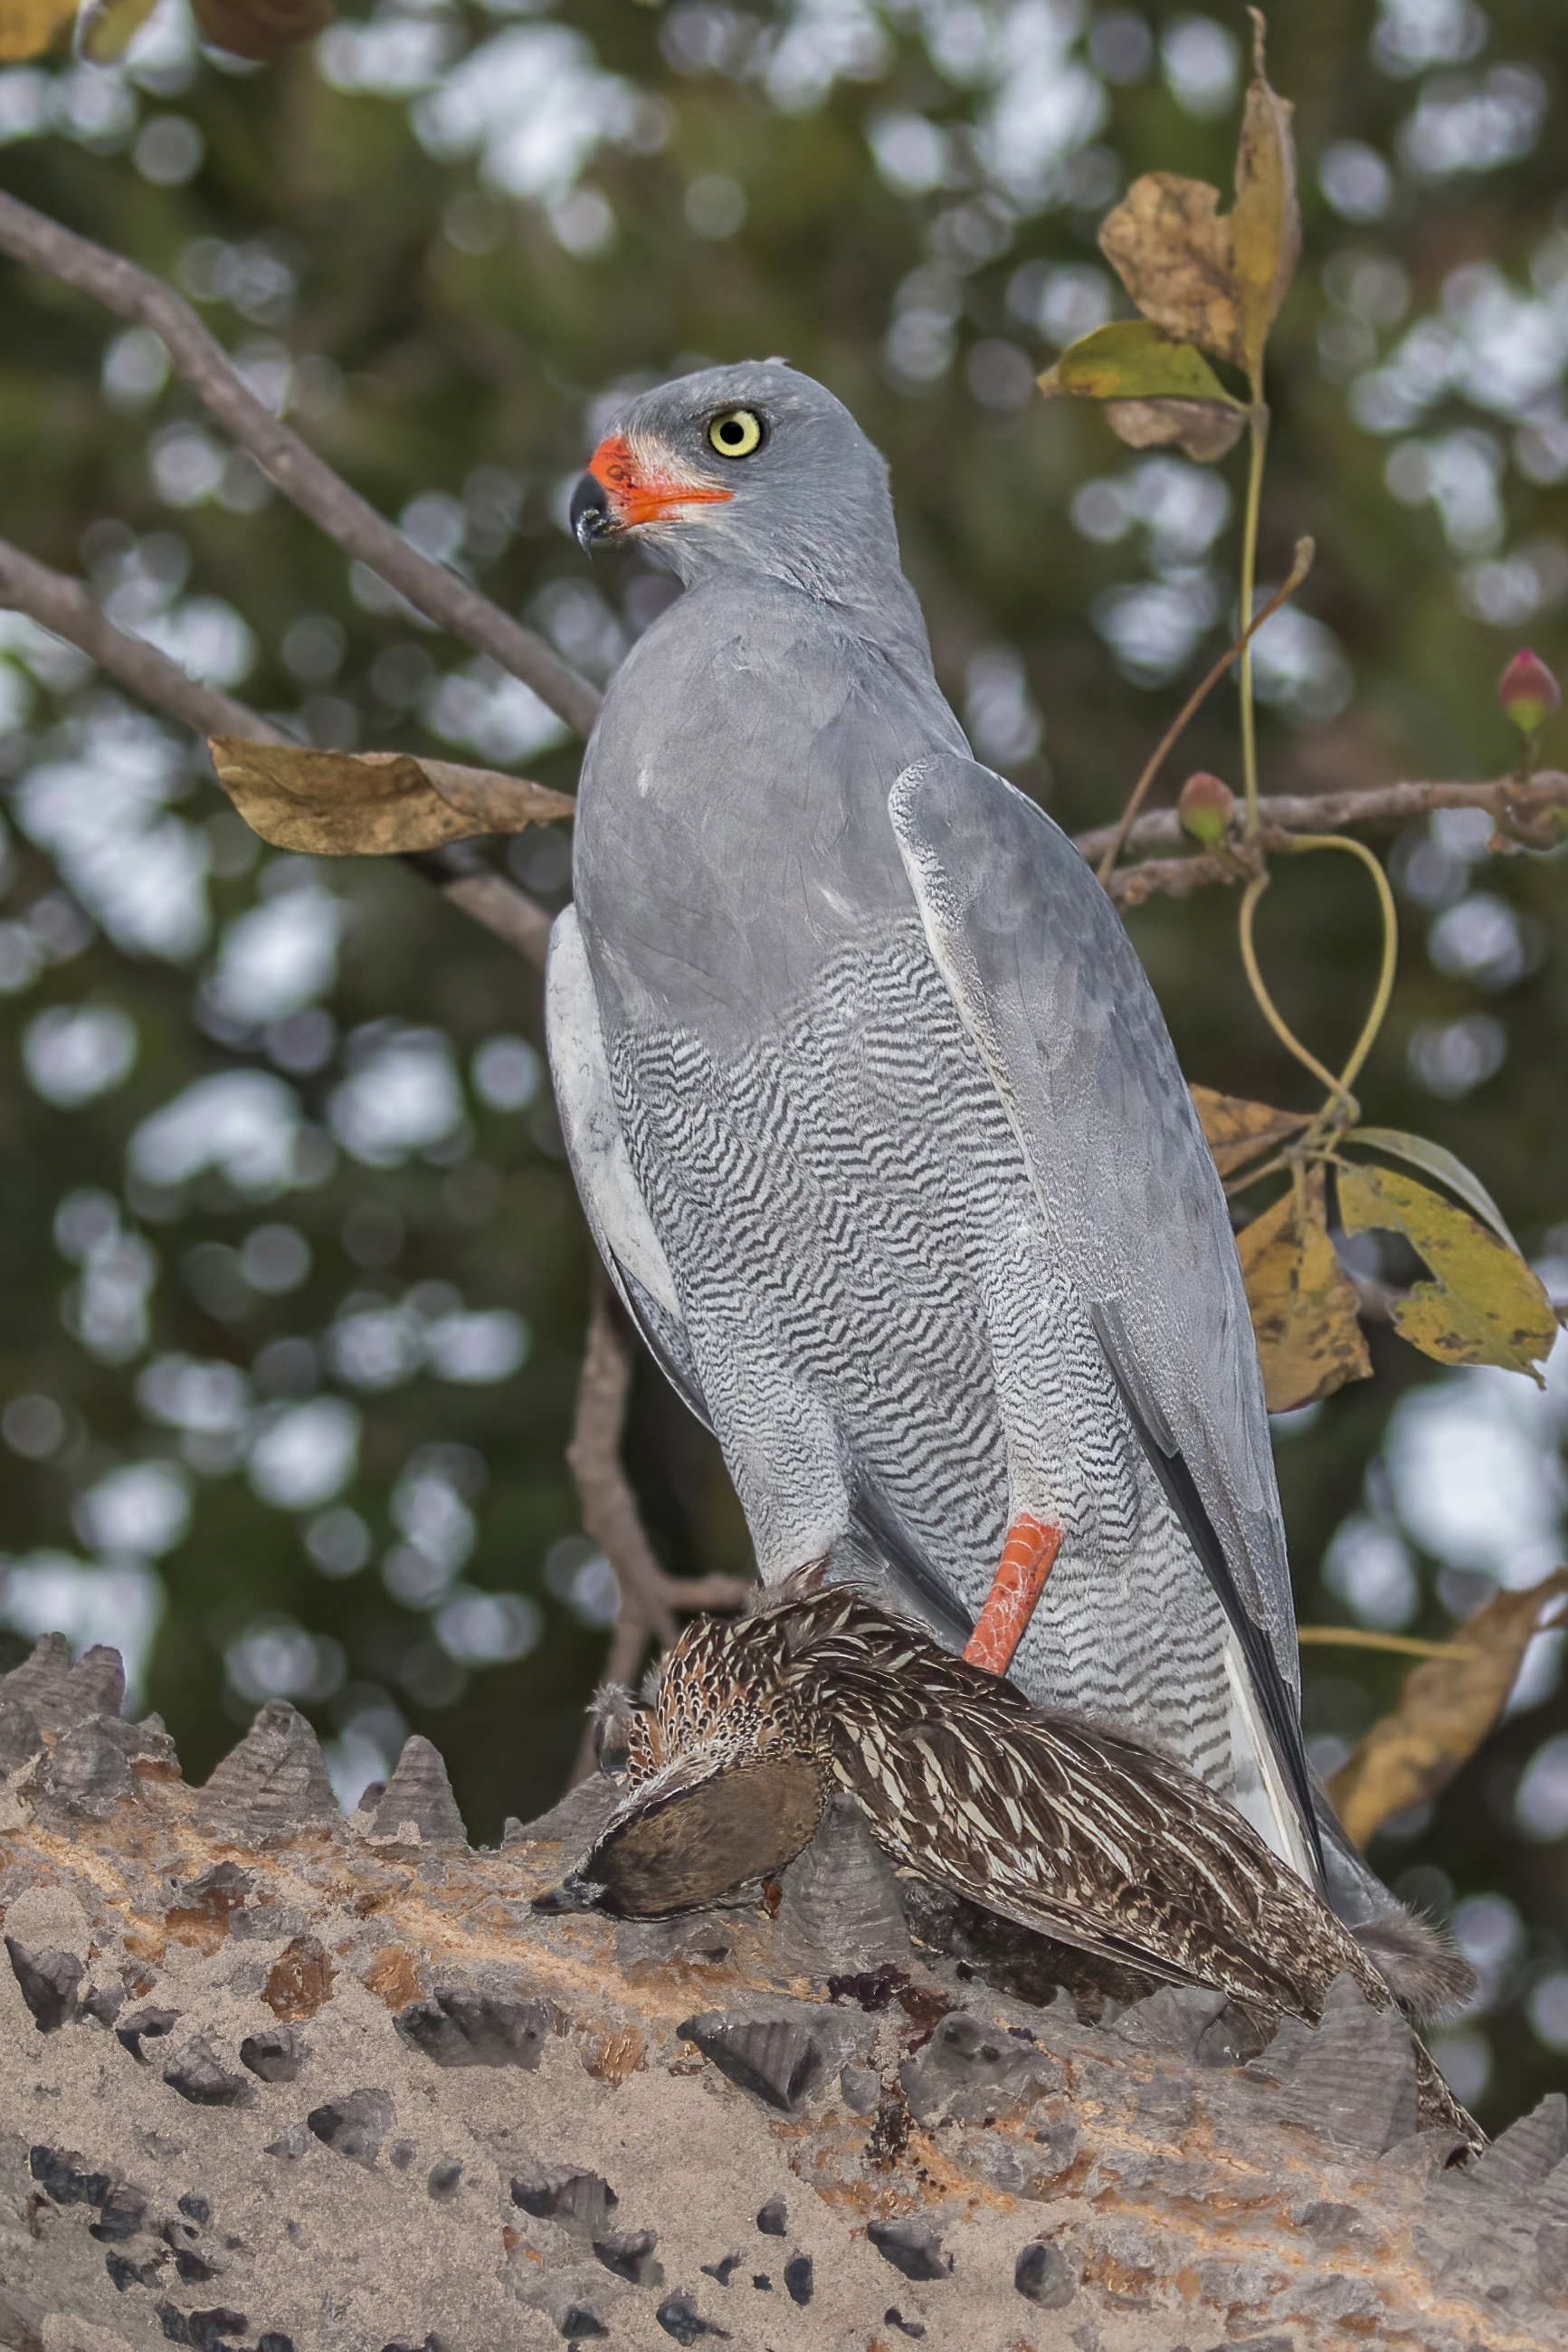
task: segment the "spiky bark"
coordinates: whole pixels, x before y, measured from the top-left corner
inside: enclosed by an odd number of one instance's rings
[[[996,2351],[1206,2352],[1225,2341],[1316,2348],[1373,2338],[1448,2352],[1562,2344],[1568,2323],[1568,2118],[1554,2096],[1467,2167],[1453,2136],[1414,2131],[1416,2081],[1407,2031],[1342,1978],[1316,2032],[1294,2022],[1243,2063],[1219,1994],[1169,1990],[1086,2024],[1066,1993],[1040,2007],[912,1941],[897,1885],[843,1800],[785,1880],[782,1903],[646,1926],[533,1912],[530,1901],[587,1847],[603,1810],[594,1784],[494,1852],[469,1852],[436,1751],[412,1741],[389,1788],[344,1822],[303,1718],[275,1702],[202,1790],[187,1789],[162,1729],[121,1723],[113,1662],[47,1643],[0,1689],[0,1904],[11,1967],[0,1971],[0,2342],[16,2352],[122,2352],[174,2342],[225,2352],[371,2352],[437,2344],[462,2352],[591,2340],[653,2348],[718,2335],[774,2352],[894,2352],[901,2342]]]

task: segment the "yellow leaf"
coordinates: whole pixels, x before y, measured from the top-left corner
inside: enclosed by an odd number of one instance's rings
[[[76,14],[76,0],[0,0],[0,62],[12,62],[33,58],[50,48]]]
[[[1500,1591],[1458,1630],[1444,1655],[1416,1668],[1406,1678],[1395,1712],[1375,1723],[1329,1784],[1329,1793],[1346,1833],[1362,1846],[1381,1822],[1434,1796],[1469,1758],[1493,1727],[1510,1696],[1526,1648],[1540,1626],[1547,1604],[1568,1591],[1568,1569],[1562,1569],[1528,1591]]]
[[[1163,396],[1219,402],[1239,410],[1202,355],[1189,344],[1172,340],[1149,320],[1115,321],[1094,331],[1068,348],[1055,365],[1039,380],[1045,394],[1064,394],[1098,400],[1144,399]]]
[[[1311,1115],[1291,1113],[1195,1085],[1189,1088],[1207,1143],[1221,1177],[1228,1175],[1311,1124]]]
[[[1234,289],[1241,317],[1245,362],[1252,373],[1259,367],[1269,331],[1281,307],[1300,258],[1301,237],[1291,121],[1293,108],[1269,86],[1264,65],[1264,23],[1260,10],[1252,8],[1255,37],[1255,75],[1248,91],[1237,160],[1237,199],[1230,219]]]
[[[1528,1373],[1551,1352],[1559,1330],[1556,1318],[1544,1286],[1523,1258],[1459,1206],[1399,1172],[1371,1165],[1343,1165],[1337,1174],[1338,1208],[1346,1231],[1388,1230],[1406,1237],[1432,1277],[1388,1302],[1392,1322],[1409,1342],[1438,1360],[1456,1363],[1485,1363]]]
[[[387,855],[425,850],[480,835],[520,832],[529,824],[573,814],[576,803],[569,797],[527,780],[398,753],[352,755],[214,736],[209,744],[219,780],[251,828],[275,846],[322,855]]]
[[[289,47],[313,36],[334,18],[333,0],[192,0],[193,11],[203,39],[212,47],[247,58],[265,60],[280,56]]]
[[[1307,1171],[1301,1183],[1240,1232],[1237,1243],[1262,1369],[1266,1402],[1270,1412],[1285,1412],[1314,1401],[1371,1373],[1371,1361],[1358,1319],[1356,1292],[1339,1263],[1326,1229],[1324,1177],[1320,1166]]]
[[[1246,336],[1234,278],[1230,220],[1218,218],[1219,192],[1211,185],[1158,171],[1140,177],[1101,226],[1099,243],[1140,310],[1173,339],[1199,346],[1241,366],[1247,363]]]
[[[78,45],[82,55],[94,63],[108,63],[124,54],[140,27],[152,14],[158,0],[87,0],[78,22]]]
[[[1233,449],[1248,422],[1247,411],[1235,403],[1160,397],[1144,400],[1118,400],[1104,403],[1102,414],[1118,437],[1132,447],[1176,446],[1196,462],[1212,464]]]

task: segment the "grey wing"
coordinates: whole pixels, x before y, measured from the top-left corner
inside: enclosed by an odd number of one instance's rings
[[[616,1107],[597,998],[576,912],[570,905],[557,919],[551,935],[546,978],[546,1037],[561,1126],[576,1185],[601,1257],[625,1307],[653,1355],[691,1411],[706,1424],[707,1413],[671,1269],[633,1172]]]
[[[1084,1301],[1130,1418],[1229,1620],[1295,1808],[1317,1859],[1315,1822],[1299,1725],[1299,1661],[1288,1563],[1254,1338],[1223,1193],[1153,990],[1109,900],[1065,835],[1033,803],[976,762],[942,753],[905,770],[890,794],[889,812],[930,946],[1018,1134],[1059,1255]]]

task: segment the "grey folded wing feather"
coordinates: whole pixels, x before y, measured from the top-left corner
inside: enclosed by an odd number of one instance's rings
[[[1061,1262],[1082,1296],[1133,1424],[1221,1601],[1243,1653],[1281,1768],[1314,1857],[1318,1841],[1299,1724],[1299,1663],[1290,1579],[1255,1342],[1224,1196],[1153,990],[1112,906],[1065,835],[1034,804],[988,769],[944,753],[905,770],[890,794],[889,812],[930,946],[1017,1132]]]
[[[576,912],[569,905],[553,926],[546,977],[547,1044],[569,1160],[596,1245],[626,1309],[655,1358],[692,1412],[706,1423],[706,1409],[670,1266],[634,1175],[616,1106],[597,998]]]

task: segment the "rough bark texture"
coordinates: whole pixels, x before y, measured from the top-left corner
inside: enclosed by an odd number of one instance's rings
[[[774,1916],[762,1905],[659,1925],[535,1913],[530,1903],[587,1845],[605,1799],[594,1782],[495,1852],[469,1852],[437,1752],[412,1740],[392,1784],[342,1821],[308,1725],[276,1701],[203,1790],[185,1787],[162,1727],[120,1722],[116,1661],[48,1643],[0,1687],[0,2343],[17,2352],[121,2352],[173,2342],[217,2352],[484,2352],[598,2340],[655,2351],[706,2337],[784,2352],[869,2352],[922,2339],[936,2352],[1171,2352],[1399,2344],[1434,2352],[1494,2352],[1568,2342],[1568,2110],[1553,2096],[1466,2170],[1445,2135],[1416,2134],[1409,2035],[1341,1979],[1317,2032],[1291,2023],[1246,2063],[1219,1995],[1166,1991],[1087,2024],[1065,1992],[1044,2007],[994,1989],[982,1969],[912,1943],[896,1885],[844,1800],[787,1878]]]

